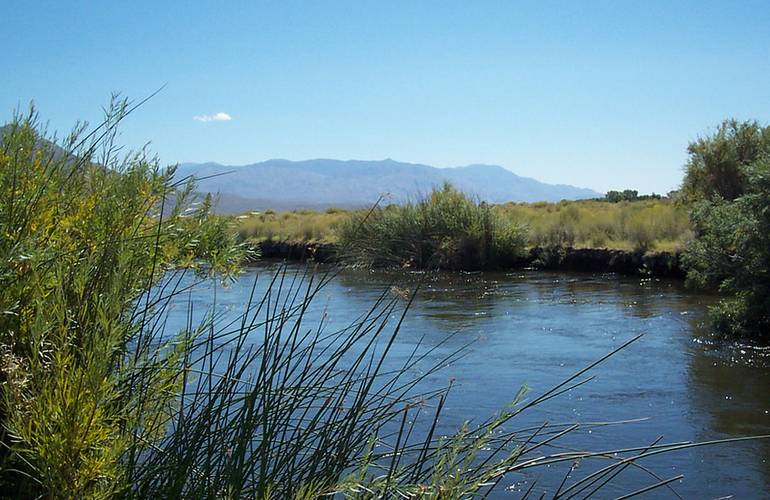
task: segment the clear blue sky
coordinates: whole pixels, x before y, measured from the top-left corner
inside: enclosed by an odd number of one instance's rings
[[[319,2],[41,2],[5,0],[0,17],[0,42],[3,70],[0,74],[0,120],[5,121],[16,106],[33,100],[52,129],[67,131],[78,118],[94,121],[113,90],[140,99],[165,84],[167,88],[128,120],[121,139],[134,148],[148,141],[164,162],[202,161],[241,164],[272,158],[394,159],[443,166],[483,163],[500,164],[524,176],[604,190],[629,187],[662,193],[680,184],[687,143],[728,116],[770,123],[770,1],[679,2],[469,2]],[[194,120],[225,112],[232,120]]]

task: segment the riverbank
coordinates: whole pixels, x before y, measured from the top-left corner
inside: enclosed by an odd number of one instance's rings
[[[635,276],[650,276],[668,278],[684,279],[685,275],[681,260],[681,252],[649,252],[620,250],[616,249],[559,247],[538,247],[530,248],[525,256],[512,259],[504,269],[529,268],[585,272],[604,272]],[[297,261],[311,260],[324,263],[337,262],[340,252],[337,244],[323,242],[279,241],[267,239],[255,243],[262,259],[281,259]]]

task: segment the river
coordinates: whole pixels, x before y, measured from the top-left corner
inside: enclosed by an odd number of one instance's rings
[[[681,282],[597,274],[531,271],[503,273],[398,273],[346,270],[334,277],[318,296],[313,314],[326,317],[327,329],[345,325],[367,310],[380,295],[395,284],[403,295],[422,283],[389,358],[396,367],[418,344],[440,346],[432,355],[438,359],[469,343],[464,356],[425,381],[430,386],[453,385],[440,425],[445,433],[467,420],[478,423],[509,403],[523,384],[536,396],[640,333],[643,337],[592,370],[593,380],[521,415],[516,427],[543,422],[589,422],[646,419],[638,422],[575,431],[559,442],[566,448],[601,450],[648,445],[662,435],[665,442],[700,441],[770,433],[770,353],[762,349],[711,341],[704,323],[706,308],[715,298],[685,290]],[[684,498],[765,498],[770,485],[770,440],[705,446],[648,458],[640,464],[664,479],[684,473],[684,479],[650,493],[651,497],[672,497],[675,491]],[[217,291],[217,310],[226,316],[243,310],[257,274],[257,296],[277,268],[276,264],[251,268],[235,283]],[[555,491],[567,471],[562,467],[543,467],[521,475],[507,474],[494,496],[515,499],[536,480],[536,491]],[[657,481],[640,468],[630,468],[599,496],[608,498]],[[199,311],[211,304],[211,286],[197,287],[193,299]],[[169,328],[182,327],[186,298],[171,310]],[[581,463],[572,474],[576,478],[593,466]],[[304,270],[302,265],[290,265],[289,272]]]

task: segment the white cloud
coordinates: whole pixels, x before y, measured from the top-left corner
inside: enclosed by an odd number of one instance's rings
[[[200,122],[221,121],[231,121],[232,117],[227,113],[223,112],[219,112],[212,115],[197,115],[193,117],[193,119]]]

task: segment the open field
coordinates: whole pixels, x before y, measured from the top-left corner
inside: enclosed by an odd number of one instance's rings
[[[528,229],[528,239],[530,246],[571,246],[579,248],[604,248],[624,250],[648,250],[671,251],[682,250],[691,233],[686,210],[669,199],[613,203],[593,200],[553,203],[511,203],[493,206],[493,210],[512,222],[524,224]],[[270,211],[250,213],[237,217],[240,236],[245,239],[291,241],[338,242],[340,224],[351,216],[353,212],[339,209],[329,209],[323,212],[311,211],[274,212]]]

